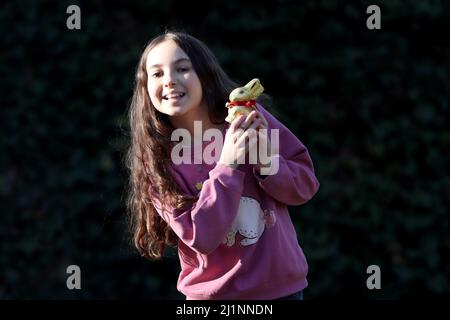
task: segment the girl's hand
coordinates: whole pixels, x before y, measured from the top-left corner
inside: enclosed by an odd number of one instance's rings
[[[232,122],[226,134],[223,147],[220,158],[218,162],[219,163],[229,166],[233,168],[237,168],[239,164],[243,164],[245,161],[245,157],[249,150],[255,149],[257,142],[257,135],[255,134],[255,130],[246,130],[256,125],[252,124],[244,130],[243,127],[250,123],[243,121],[255,116],[250,113],[247,118],[241,115]]]
[[[231,124],[226,135],[222,152],[219,162],[229,166],[235,168],[240,164],[243,164],[247,153],[250,153],[250,158],[257,159],[255,166],[259,173],[260,168],[263,167],[270,166],[270,162],[267,162],[267,158],[270,157],[270,142],[267,131],[268,127],[267,121],[262,114],[255,110],[250,113],[247,117],[241,116],[235,119]],[[260,159],[259,148],[261,147],[266,149],[264,159]],[[265,129],[267,130],[259,131],[261,129]]]
[[[252,125],[253,125],[253,129],[259,130],[260,129],[267,129],[268,125],[267,121],[263,115],[256,110],[254,110],[249,114],[240,126],[240,128],[244,130],[248,129]]]

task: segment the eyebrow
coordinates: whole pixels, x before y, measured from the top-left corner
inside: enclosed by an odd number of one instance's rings
[[[179,59],[178,59],[171,63],[172,65],[176,64],[180,62],[190,62],[190,59],[186,58],[181,58]],[[161,67],[161,64],[155,64],[150,66],[149,65],[149,69],[155,68],[157,67]]]

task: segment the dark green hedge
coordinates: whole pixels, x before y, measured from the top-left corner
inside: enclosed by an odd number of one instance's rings
[[[126,110],[132,93],[134,71],[141,52],[147,41],[167,26],[190,32],[205,41],[217,55],[228,73],[242,84],[257,75],[273,99],[271,110],[308,146],[322,187],[315,198],[304,206],[290,208],[303,247],[310,264],[309,287],[305,294],[307,298],[339,297],[392,298],[449,296],[450,286],[448,274],[450,245],[448,214],[450,182],[449,175],[449,96],[450,88],[449,4],[443,1],[400,2],[394,1],[362,2],[358,5],[340,1],[280,1],[267,6],[237,1],[208,1],[192,12],[191,2],[151,1],[54,3],[50,1],[10,2],[3,4],[0,13],[2,60],[0,66],[1,118],[0,194],[2,206],[0,230],[0,298],[182,298],[175,288],[179,267],[175,251],[169,251],[166,261],[148,262],[139,257],[129,244],[124,203],[127,179],[122,160],[127,144]],[[82,13],[82,30],[70,32],[66,27],[66,6],[78,3]],[[69,291],[66,287],[66,267],[72,264],[80,265],[82,272],[82,290]],[[373,264],[381,266],[382,290],[371,291],[366,288],[366,268]],[[366,29],[366,7],[378,3],[382,14],[382,30]]]

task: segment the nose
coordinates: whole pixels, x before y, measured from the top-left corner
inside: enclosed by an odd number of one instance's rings
[[[164,83],[163,81],[164,87],[170,87],[168,88],[175,86],[176,82],[174,77],[172,73],[173,72],[167,72],[164,77]]]

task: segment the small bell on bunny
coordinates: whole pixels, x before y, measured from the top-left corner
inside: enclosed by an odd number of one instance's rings
[[[251,111],[256,109],[256,100],[259,96],[264,90],[264,89],[259,80],[260,79],[255,78],[246,84],[245,86],[234,89],[230,94],[229,97],[230,102],[227,102],[225,106],[228,108],[228,115],[225,120],[230,123],[240,115],[248,115]]]

